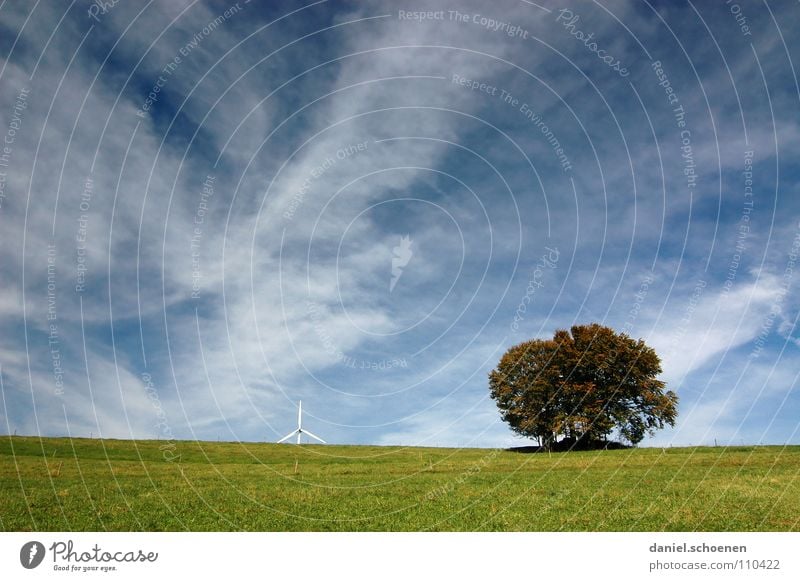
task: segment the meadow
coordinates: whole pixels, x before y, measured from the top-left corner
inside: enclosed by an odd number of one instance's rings
[[[526,454],[504,450],[246,443],[137,441],[2,436],[0,440],[0,529],[9,531],[491,531],[800,531],[800,446],[658,448]]]

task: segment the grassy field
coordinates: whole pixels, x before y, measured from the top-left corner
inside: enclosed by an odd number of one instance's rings
[[[799,531],[800,523],[800,447],[669,448],[525,455],[501,450],[180,442],[137,441],[11,437],[0,437],[0,528],[7,531],[46,530],[160,531],[164,530],[345,531],[704,531]]]

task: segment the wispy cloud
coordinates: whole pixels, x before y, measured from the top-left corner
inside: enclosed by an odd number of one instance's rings
[[[250,3],[120,3],[93,20],[84,7],[2,6],[0,139],[15,130],[3,172],[0,259],[0,351],[8,425],[19,431],[141,437],[174,437],[271,439],[289,430],[297,399],[308,401],[309,419],[327,441],[505,446],[515,442],[487,396],[486,375],[508,345],[576,323],[597,320],[645,337],[663,355],[665,378],[683,394],[680,424],[657,441],[688,442],[707,437],[694,426],[713,421],[719,438],[759,439],[770,416],[768,440],[788,437],[782,415],[796,411],[780,399],[795,383],[783,372],[797,350],[795,275],[786,276],[797,228],[795,192],[798,96],[791,63],[768,12],[752,9],[752,38],[744,38],[724,6],[690,8],[580,4],[570,8],[596,47],[557,21],[558,14],[524,3],[491,6],[475,1],[454,7],[434,2],[424,21],[394,2],[342,5],[324,1],[287,9]],[[558,248],[560,258],[531,300],[517,330],[511,326],[544,248]],[[796,8],[774,7],[791,51]],[[631,72],[624,78],[604,64],[595,48],[613,55]],[[660,60],[678,100],[674,103],[652,68]],[[27,106],[14,122],[14,103],[22,89],[31,91]],[[752,159],[752,197],[745,197],[745,158]],[[763,399],[732,383],[765,386]],[[688,144],[696,178],[693,186],[686,176]],[[758,358],[749,356],[762,336]]]

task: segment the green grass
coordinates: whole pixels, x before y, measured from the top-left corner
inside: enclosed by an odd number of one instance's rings
[[[11,531],[43,530],[110,531],[212,530],[297,531],[695,531],[800,531],[800,446],[644,449],[547,454],[520,454],[500,450],[177,442],[167,456],[180,454],[179,460],[166,461],[162,442],[20,437],[1,437],[0,442],[0,529]]]

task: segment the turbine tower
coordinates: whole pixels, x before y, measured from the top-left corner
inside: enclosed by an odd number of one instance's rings
[[[302,428],[302,402],[300,400],[298,408],[298,427],[294,430],[278,441],[277,443],[282,443],[297,434],[297,442],[298,446],[301,442],[301,437],[303,433],[321,443],[325,444],[326,442],[317,436],[313,434],[309,431]]]

